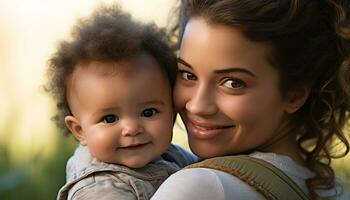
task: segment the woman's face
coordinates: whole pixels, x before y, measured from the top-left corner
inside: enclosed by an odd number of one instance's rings
[[[269,45],[250,41],[238,30],[228,26],[209,24],[201,17],[191,19],[186,26],[182,42],[178,61],[179,73],[174,92],[175,104],[185,124],[188,133],[189,143],[193,152],[204,158],[232,154],[257,148],[267,143],[277,136],[279,128],[284,118],[287,104],[281,95],[279,88],[279,77],[277,72],[270,64],[268,60],[269,52]]]

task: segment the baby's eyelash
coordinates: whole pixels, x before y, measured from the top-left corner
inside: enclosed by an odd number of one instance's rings
[[[118,121],[119,118],[115,115],[113,114],[109,114],[104,116],[103,116],[101,121],[102,121],[107,124],[114,123],[117,121]]]
[[[157,114],[158,112],[159,114],[159,110],[155,108],[148,108],[144,110],[143,110],[141,114],[141,116],[146,117],[151,117]]]

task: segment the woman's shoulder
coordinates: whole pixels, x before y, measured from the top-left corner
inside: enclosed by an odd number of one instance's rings
[[[235,198],[236,199],[264,199],[263,196],[241,180],[226,173],[218,170],[203,168],[192,168],[181,170],[170,176],[160,187],[155,194],[152,199],[168,199],[172,200],[189,199],[201,199],[205,200],[214,199],[222,200]]]
[[[255,152],[249,155],[250,156],[263,160],[270,163],[282,171],[294,181],[304,192],[308,194],[308,188],[307,190],[306,180],[313,177],[315,174],[309,169],[305,167],[300,165],[290,158],[290,157],[283,155],[272,153]],[[319,194],[324,197],[337,196],[336,200],[337,199],[342,200],[350,200],[349,196],[342,185],[340,179],[336,177],[335,187],[327,190],[318,190]]]
[[[307,191],[306,187],[305,180],[314,176],[314,174],[312,171],[305,167],[300,165],[288,156],[272,153],[255,152],[249,155],[249,156],[266,161],[285,173],[288,176],[301,187],[302,187],[303,190]]]
[[[188,169],[184,169],[177,172],[168,178],[161,186],[156,193],[153,199],[168,199],[172,200],[189,199],[264,199],[264,197],[253,188],[238,178],[227,173],[218,170],[206,168],[190,168]],[[282,171],[294,181],[307,193],[306,179],[311,177],[314,175],[312,171],[304,167],[299,165],[287,156],[270,153],[264,153],[257,152],[248,156],[250,156],[264,160],[270,163]],[[339,195],[339,186],[331,190],[320,192],[321,196],[331,196],[338,193]],[[337,197],[337,199],[345,200],[349,199],[345,193]]]

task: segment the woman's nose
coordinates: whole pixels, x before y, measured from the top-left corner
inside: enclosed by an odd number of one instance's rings
[[[122,125],[123,126],[122,131],[122,135],[125,136],[135,136],[145,131],[140,121],[135,119],[128,119],[124,121]]]
[[[191,94],[186,103],[186,110],[193,114],[200,115],[212,115],[216,113],[217,113],[218,109],[215,99],[215,93],[213,93],[210,89],[203,87],[197,87],[195,91]]]

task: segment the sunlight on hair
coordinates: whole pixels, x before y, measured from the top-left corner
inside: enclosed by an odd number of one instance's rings
[[[125,1],[121,1],[122,6],[127,10],[131,12],[132,12],[133,16],[138,19],[144,21],[149,21],[153,20],[160,26],[165,26],[168,18],[168,13],[171,8],[175,3],[177,1],[173,0],[158,0],[146,1],[142,1],[142,3],[138,0],[123,0]]]

